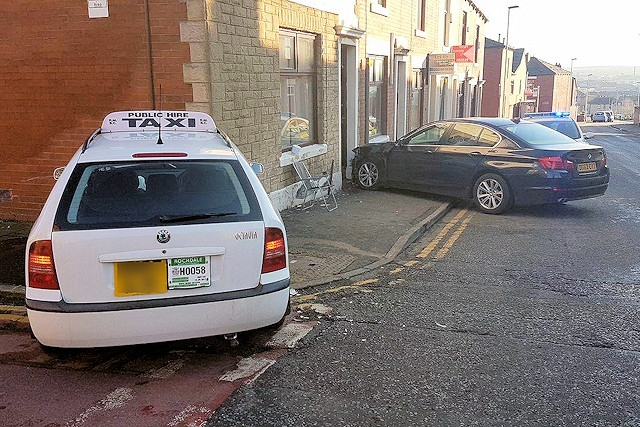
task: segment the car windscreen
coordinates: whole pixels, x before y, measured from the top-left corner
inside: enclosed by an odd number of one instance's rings
[[[56,216],[56,225],[61,230],[107,228],[120,228],[177,224],[250,221],[261,220],[262,216],[258,202],[248,179],[238,161],[186,161],[167,161],[89,163],[77,165],[63,193]]]
[[[573,121],[567,120],[553,120],[555,121],[548,120],[543,121],[539,121],[538,123],[543,125],[554,130],[563,134],[573,139],[577,139],[581,137],[579,130],[577,126]]]
[[[508,134],[514,135],[532,146],[568,145],[575,144],[574,140],[561,133],[540,124],[522,121],[517,123],[511,123],[500,128]]]

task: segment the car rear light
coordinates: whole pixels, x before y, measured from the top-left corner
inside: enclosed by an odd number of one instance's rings
[[[53,257],[52,244],[50,240],[45,240],[32,243],[29,250],[28,266],[29,282],[29,287],[35,288],[59,290],[59,285],[55,270]]]
[[[560,170],[574,170],[574,163],[570,161],[563,159],[557,155],[553,157],[545,157],[538,159],[539,164],[545,169]]]
[[[262,273],[267,273],[286,268],[286,249],[283,230],[276,228],[265,228],[265,242],[263,262],[262,269]]]

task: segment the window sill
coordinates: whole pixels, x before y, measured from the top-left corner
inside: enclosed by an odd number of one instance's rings
[[[424,31],[416,29],[415,32],[415,36],[418,37],[423,38],[427,38],[427,33]]]
[[[375,3],[371,3],[370,8],[371,12],[374,13],[387,17],[389,16],[389,12],[387,8],[382,6],[379,4]]]
[[[327,144],[313,144],[307,146],[301,147],[299,152],[295,156],[291,151],[287,151],[282,153],[279,159],[280,165],[282,167],[290,165],[293,163],[294,159],[302,160],[318,156],[327,153]]]
[[[389,135],[381,134],[382,135],[377,135],[373,137],[370,137],[368,141],[369,144],[381,144],[386,143],[390,141],[390,139]]]

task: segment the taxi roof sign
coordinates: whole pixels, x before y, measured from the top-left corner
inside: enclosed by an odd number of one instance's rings
[[[150,110],[148,111],[125,111],[113,112],[107,115],[104,119],[101,128],[101,133],[120,132],[129,132],[134,131],[138,132],[151,131],[157,132],[160,126],[162,131],[215,132],[217,129],[214,121],[208,114],[200,112],[184,111],[162,111]]]

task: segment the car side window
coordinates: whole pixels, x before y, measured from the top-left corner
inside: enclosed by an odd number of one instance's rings
[[[500,135],[492,130],[484,127],[478,139],[478,145],[488,147],[492,147],[499,143],[501,139]]]
[[[418,133],[412,137],[408,140],[408,144],[413,145],[436,145],[441,144],[441,139],[448,127],[448,124],[443,123],[439,123],[428,127]]]
[[[475,124],[465,123],[456,123],[453,129],[447,138],[446,145],[453,146],[475,146],[479,145],[478,140],[479,137],[484,128]]]

